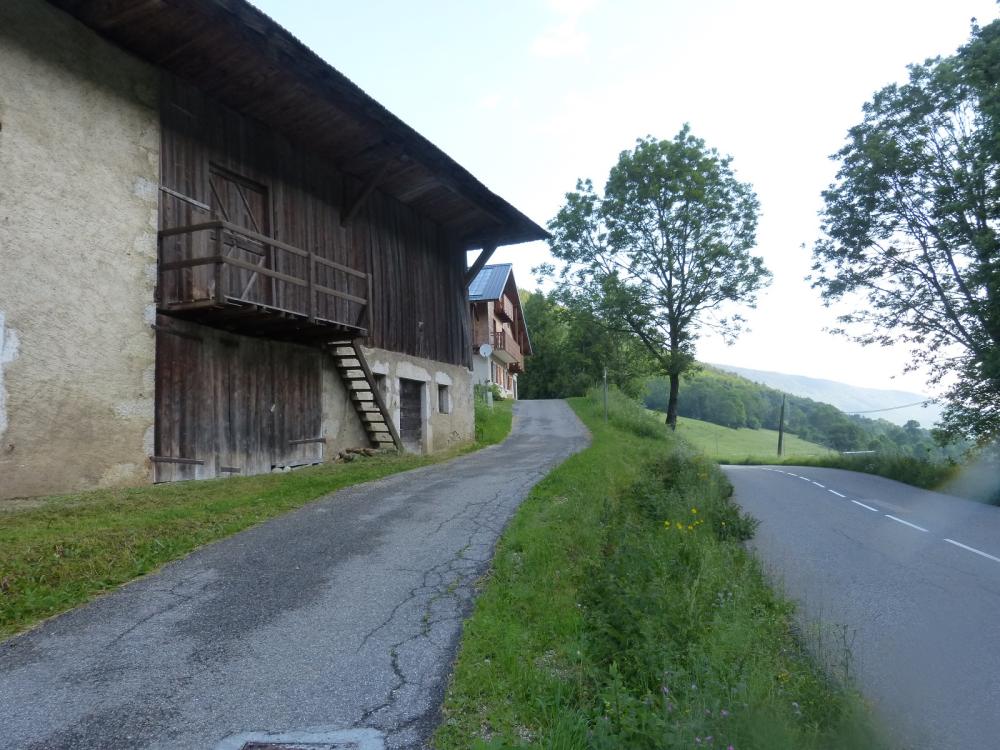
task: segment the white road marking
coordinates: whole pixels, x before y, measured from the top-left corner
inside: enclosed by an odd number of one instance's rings
[[[994,556],[951,539],[946,538],[944,541],[986,558],[990,559],[997,562],[1000,562],[1000,558]]]
[[[790,476],[794,477],[798,477],[799,475],[789,472],[787,472],[787,475]]]
[[[825,486],[817,482],[813,481],[811,483],[818,487],[826,489],[825,488]]]
[[[877,508],[872,507],[861,502],[856,500],[851,500],[851,502],[859,506],[874,512],[879,512]]]
[[[837,496],[842,498],[846,498],[846,496],[834,490],[830,489],[827,491]]]
[[[927,533],[928,531],[927,529],[922,527],[891,515],[889,514],[885,514],[887,518],[908,526],[920,531]]]
[[[812,481],[803,476],[801,476],[797,478],[799,478],[805,481],[810,482]]]

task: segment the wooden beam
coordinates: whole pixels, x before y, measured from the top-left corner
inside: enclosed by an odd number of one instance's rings
[[[465,286],[468,287],[470,285],[492,256],[497,248],[497,244],[485,244],[471,267],[467,270],[465,280]]]
[[[378,186],[386,176],[392,163],[401,155],[401,151],[395,151],[393,154],[386,158],[377,171],[370,176],[357,197],[349,207],[347,207],[341,218],[341,226],[346,227],[360,210],[371,194]]]

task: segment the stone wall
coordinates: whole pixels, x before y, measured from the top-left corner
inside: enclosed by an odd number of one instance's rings
[[[160,134],[156,71],[118,49],[43,0],[1,0],[0,5],[0,497],[34,495],[100,486],[149,482],[154,400],[154,299]]]
[[[423,452],[439,451],[474,439],[474,418],[472,373],[467,368],[400,354],[382,349],[365,349],[365,355],[374,374],[386,376],[386,402],[395,423],[399,425],[399,378],[424,382],[422,403],[423,411]],[[439,385],[447,389],[447,412],[442,412],[439,406]]]

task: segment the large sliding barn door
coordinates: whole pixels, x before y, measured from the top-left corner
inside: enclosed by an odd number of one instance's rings
[[[320,352],[291,344],[225,334],[212,329],[160,316],[157,327],[155,459],[154,481],[170,481],[236,474],[246,475],[267,472],[275,468],[319,462],[323,457]]]

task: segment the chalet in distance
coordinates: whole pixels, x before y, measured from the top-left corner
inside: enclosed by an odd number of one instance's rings
[[[507,397],[517,399],[517,375],[524,371],[524,357],[532,354],[531,345],[511,264],[485,265],[469,287],[469,296],[473,335],[473,377],[476,384],[497,384]]]
[[[26,496],[92,487],[255,473],[327,460],[345,447],[392,445],[429,452],[473,437],[472,341],[467,288],[497,246],[544,238],[545,232],[245,0],[4,0],[0,5],[0,497]],[[467,269],[466,252],[481,248],[479,259]]]

